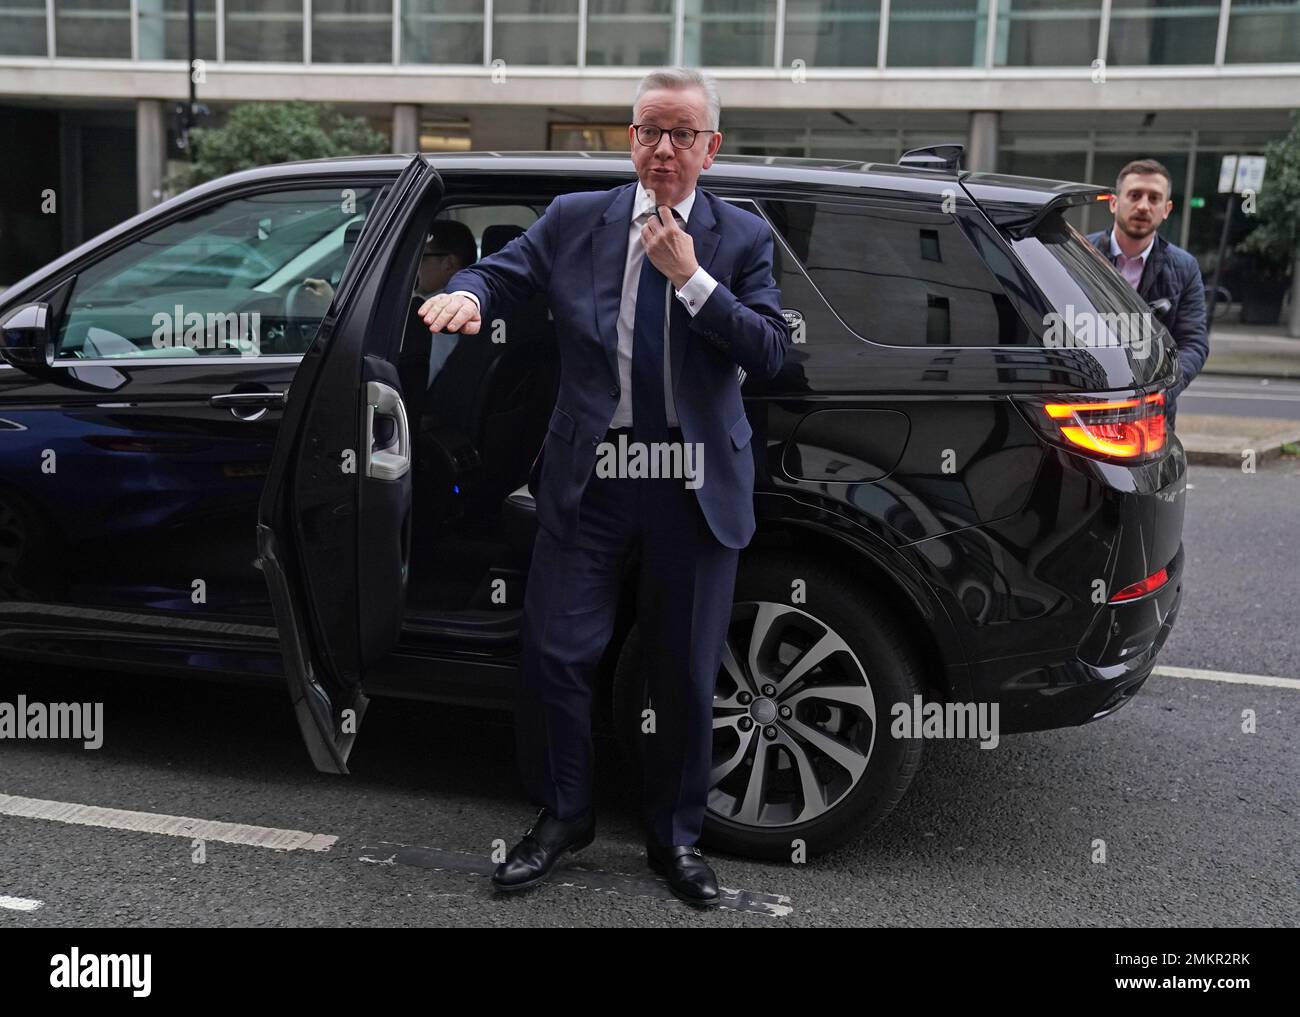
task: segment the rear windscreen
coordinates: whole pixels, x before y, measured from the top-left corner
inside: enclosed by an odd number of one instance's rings
[[[1094,246],[1057,211],[1049,214],[1031,237],[1011,241],[1013,248],[1056,313],[1045,323],[1045,345],[1100,346],[1128,345],[1142,351],[1166,334],[1162,323],[1145,302]]]
[[[1050,214],[1031,237],[1012,241],[1016,253],[1025,263],[1044,294],[1060,312],[1068,304],[1087,307],[1097,311],[1147,311],[1148,306],[1083,234],[1066,221],[1059,211]]]

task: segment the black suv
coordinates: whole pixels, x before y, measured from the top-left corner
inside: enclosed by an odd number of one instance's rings
[[[196,670],[286,683],[315,766],[342,774],[370,695],[407,696],[508,708],[512,702],[522,596],[536,523],[526,478],[553,421],[560,353],[542,294],[508,309],[501,334],[432,335],[413,314],[417,270],[435,217],[466,223],[483,258],[522,234],[556,195],[634,180],[626,153],[509,152],[351,158],[267,166],[198,186],[83,245],[0,294],[0,656],[188,675]],[[880,820],[904,794],[920,762],[923,739],[891,729],[896,709],[922,704],[997,704],[1000,734],[1085,723],[1117,710],[1141,688],[1173,623],[1181,596],[1185,455],[1162,409],[1179,364],[1163,327],[1136,343],[1115,316],[1150,322],[1151,311],[1068,222],[1069,210],[1104,193],[1088,185],[958,172],[943,152],[920,152],[896,166],[793,158],[719,157],[699,185],[768,222],[775,236],[775,273],[793,340],[780,375],[743,383],[756,467],[757,536],[742,554],[734,610],[715,698],[715,763],[705,842],[736,853],[788,858],[792,839],[824,851]],[[634,562],[604,665],[599,715],[634,753],[643,693],[638,674]],[[777,715],[754,718],[760,700]]]

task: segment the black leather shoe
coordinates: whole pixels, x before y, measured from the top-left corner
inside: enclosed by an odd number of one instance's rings
[[[652,840],[646,840],[647,857],[650,867],[666,879],[672,892],[680,899],[694,905],[713,906],[719,903],[720,895],[715,873],[704,859],[698,847],[691,845],[662,846]]]
[[[595,833],[594,810],[589,810],[584,816],[569,820],[559,820],[544,806],[521,840],[509,852],[505,861],[498,865],[490,880],[496,889],[506,891],[518,890],[533,886],[547,879],[561,856],[566,852],[576,853],[593,842]]]

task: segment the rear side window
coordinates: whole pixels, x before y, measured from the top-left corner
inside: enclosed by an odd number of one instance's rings
[[[761,206],[819,290],[841,318],[861,338],[888,346],[973,346],[1028,345],[1035,342],[998,281],[952,216],[936,212],[833,202],[764,200]]]

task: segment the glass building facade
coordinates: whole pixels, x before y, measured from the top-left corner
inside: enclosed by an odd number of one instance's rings
[[[278,63],[480,65],[499,60],[518,65],[650,67],[678,63],[700,67],[841,68],[976,68],[1076,66],[1100,59],[1114,66],[1221,65],[1300,62],[1300,0],[827,0],[197,0],[199,55],[216,61]],[[124,59],[185,59],[187,0],[0,0],[0,56]]]
[[[630,97],[640,72],[680,64],[715,73],[723,93],[724,152],[894,163],[909,148],[954,141],[967,144],[967,166],[1007,173],[1108,184],[1125,161],[1158,157],[1173,173],[1174,213],[1164,233],[1196,254],[1214,250],[1223,215],[1216,186],[1223,154],[1254,153],[1288,129],[1290,109],[1300,105],[1300,0],[195,0],[197,56],[207,65],[197,93],[218,118],[239,102],[308,98],[331,102],[391,133],[395,150],[503,149],[608,150],[626,148]],[[64,248],[92,234],[102,211],[142,207],[164,196],[165,159],[173,158],[188,49],[188,0],[0,0],[0,125],[7,117],[28,135],[47,137],[48,177],[77,182],[76,214],[61,218]],[[1096,230],[1106,224],[1100,205],[1077,212],[1078,225]],[[808,102],[790,91],[801,75],[820,98]],[[1110,77],[1104,106],[1091,88],[1101,68]],[[122,183],[135,174],[135,193]]]

